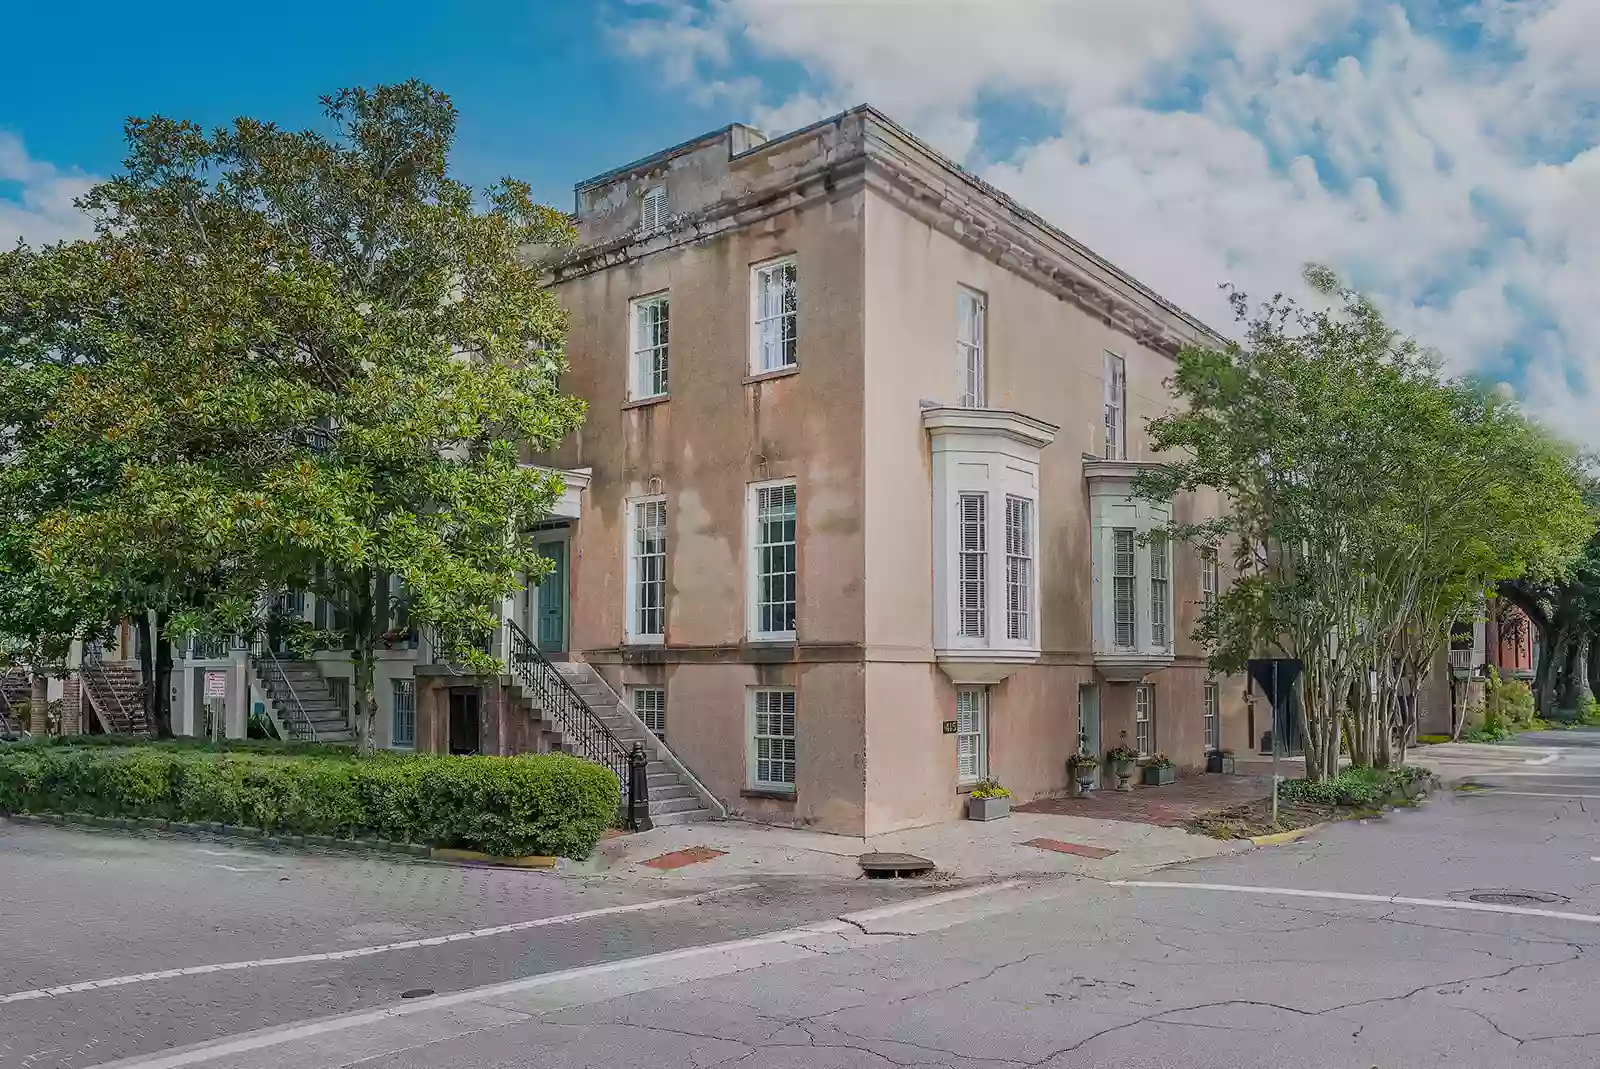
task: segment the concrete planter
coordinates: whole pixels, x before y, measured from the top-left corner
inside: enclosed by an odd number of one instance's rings
[[[1131,783],[1135,770],[1133,761],[1119,761],[1113,763],[1113,771],[1118,780],[1116,790],[1127,793],[1133,789]]]
[[[1011,799],[1004,797],[978,798],[968,797],[966,804],[966,811],[968,820],[987,821],[1003,818],[1009,814]]]
[[[1176,767],[1161,767],[1145,766],[1142,771],[1142,783],[1147,786],[1155,786],[1168,785],[1174,783],[1176,778]]]
[[[1074,778],[1075,794],[1078,797],[1088,797],[1094,790],[1094,771],[1091,767],[1077,771]]]
[[[1235,773],[1235,759],[1232,754],[1214,753],[1208,755],[1207,762],[1207,772],[1231,775]]]

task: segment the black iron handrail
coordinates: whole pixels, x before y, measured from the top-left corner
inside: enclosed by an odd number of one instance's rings
[[[620,741],[514,620],[505,620],[509,638],[506,662],[515,681],[536,700],[544,714],[557,725],[567,740],[569,749],[574,755],[605,766],[616,774],[620,784],[622,809],[627,815],[630,824],[637,826],[642,816],[638,811],[645,803],[645,792],[635,781],[645,778],[632,772],[636,760],[629,747]]]
[[[318,741],[315,727],[298,694],[265,636],[258,636],[251,649],[252,658],[261,676],[269,697],[280,703],[290,722],[288,726],[292,734],[298,732],[303,740],[314,742]]]
[[[122,701],[104,666],[103,658],[104,646],[100,641],[84,643],[81,668],[85,677],[92,675],[99,681],[101,694],[97,695],[95,687],[87,688],[90,702],[98,708],[101,697],[109,697],[109,701],[115,708],[115,715],[121,720],[122,730],[135,734],[143,734],[142,713],[138,721]],[[100,710],[103,714],[112,710]]]

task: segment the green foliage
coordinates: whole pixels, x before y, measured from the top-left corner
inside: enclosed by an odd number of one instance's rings
[[[0,749],[0,811],[86,812],[108,816],[144,817],[256,827],[272,833],[367,837],[472,849],[499,856],[538,854],[586,857],[616,816],[620,792],[616,776],[603,766],[560,754],[513,757],[445,757],[425,755],[372,759],[339,754],[293,754],[238,750],[224,754],[178,745],[20,745]]]
[[[995,779],[987,778],[979,781],[970,792],[970,797],[979,799],[996,798],[1012,798],[1012,793]]]
[[[1106,760],[1115,764],[1123,764],[1135,762],[1139,756],[1133,749],[1120,745],[1106,752]]]
[[[1486,684],[1485,713],[1485,724],[1495,723],[1520,728],[1530,727],[1536,716],[1535,700],[1531,688],[1524,682],[1514,678],[1501,678],[1497,670],[1491,666]]]
[[[1192,347],[1180,353],[1172,381],[1179,404],[1149,425],[1153,447],[1168,463],[1138,478],[1139,493],[1163,501],[1185,491],[1208,490],[1220,497],[1222,519],[1173,527],[1173,536],[1231,552],[1233,582],[1201,617],[1194,637],[1208,646],[1213,669],[1237,672],[1249,657],[1278,655],[1300,659],[1308,770],[1314,779],[1334,772],[1345,719],[1356,728],[1348,746],[1357,764],[1382,763],[1401,675],[1422,676],[1457,619],[1474,611],[1483,592],[1498,581],[1526,574],[1555,575],[1567,567],[1595,531],[1595,519],[1582,497],[1574,453],[1527,420],[1513,401],[1474,382],[1446,379],[1432,356],[1390,328],[1373,304],[1315,267],[1305,279],[1331,306],[1311,310],[1281,295],[1252,310],[1243,294],[1232,294],[1245,339],[1219,347]],[[1376,673],[1377,688],[1355,686]]]
[[[575,236],[564,213],[532,202],[527,184],[511,179],[477,192],[448,175],[457,114],[446,96],[418,82],[342,91],[324,100],[326,129],[297,132],[245,117],[214,131],[164,117],[130,120],[124,172],[82,199],[97,228],[94,240],[0,253],[0,578],[0,631],[59,649],[74,636],[130,611],[157,610],[172,636],[257,630],[262,599],[286,587],[309,590],[342,606],[340,636],[355,654],[360,733],[370,746],[374,648],[397,623],[430,628],[461,661],[491,668],[477,644],[502,597],[547,569],[525,534],[563,492],[559,477],[522,463],[523,449],[550,449],[581,422],[583,403],[560,392],[565,313],[543,283],[538,253],[567,246]],[[404,595],[391,600],[391,575]]]
[[[1142,763],[1145,768],[1163,769],[1175,768],[1175,764],[1169,756],[1163,753],[1158,753],[1147,759]]]
[[[1340,808],[1373,809],[1381,807],[1397,789],[1419,781],[1431,779],[1434,775],[1430,770],[1416,766],[1404,766],[1393,771],[1368,768],[1347,768],[1319,782],[1305,779],[1283,780],[1279,786],[1279,798],[1286,802],[1299,802]]]

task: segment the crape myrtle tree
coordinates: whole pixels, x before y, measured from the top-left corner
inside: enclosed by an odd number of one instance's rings
[[[1244,293],[1229,294],[1243,327],[1242,339],[1219,348],[1195,346],[1181,351],[1171,382],[1178,408],[1150,423],[1152,445],[1168,464],[1139,478],[1138,492],[1159,499],[1208,486],[1221,496],[1223,518],[1174,528],[1175,537],[1227,549],[1234,579],[1196,627],[1217,671],[1238,671],[1249,657],[1284,656],[1303,661],[1301,700],[1307,775],[1315,781],[1335,772],[1342,751],[1358,766],[1390,766],[1403,760],[1404,694],[1413,693],[1448,640],[1451,624],[1476,609],[1496,581],[1519,575],[1556,575],[1566,568],[1594,531],[1593,517],[1580,496],[1573,453],[1529,422],[1505,395],[1444,377],[1428,354],[1390,328],[1373,304],[1315,266],[1305,278],[1326,303],[1313,309],[1280,294],[1253,309]]]
[[[353,655],[357,733],[364,751],[373,747],[375,652],[396,618],[393,589],[403,589],[407,624],[432,631],[446,657],[477,662],[503,596],[547,569],[524,532],[548,513],[562,489],[559,476],[522,464],[523,450],[552,447],[580,423],[583,403],[559,392],[565,315],[541,280],[541,259],[575,238],[567,216],[533,202],[528,185],[510,178],[477,192],[448,173],[457,115],[446,95],[416,81],[324,97],[325,128],[298,132],[246,117],[213,131],[165,117],[130,120],[124,171],[82,199],[97,228],[93,240],[9,253],[0,267],[0,347],[12,388],[35,393],[45,418],[30,441],[0,458],[8,466],[48,456],[67,484],[40,514],[4,518],[27,566],[53,591],[112,589],[159,613],[164,637],[258,630],[274,593],[310,589],[339,605],[335,638]],[[61,458],[93,457],[89,475]]]

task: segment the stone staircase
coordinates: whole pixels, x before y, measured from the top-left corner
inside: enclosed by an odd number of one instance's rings
[[[656,826],[689,823],[722,818],[725,814],[707,804],[703,786],[698,791],[690,773],[660,739],[650,732],[592,667],[582,662],[556,662],[555,666],[572,686],[575,692],[628,750],[638,743],[652,756],[647,766],[650,823]]]
[[[278,724],[295,740],[325,743],[354,744],[356,737],[347,709],[341,708],[317,665],[311,661],[281,658],[263,649],[251,652],[250,663],[257,684],[268,697]]]
[[[145,735],[149,733],[145,715],[142,672],[134,665],[126,662],[105,662],[97,652],[90,652],[84,656],[80,673],[83,693],[102,730],[107,734],[128,735]]]
[[[24,708],[31,699],[31,680],[26,668],[13,668],[0,673],[0,739],[15,738],[30,726],[20,715],[19,705]]]

